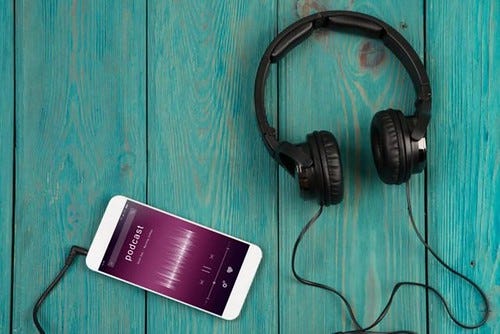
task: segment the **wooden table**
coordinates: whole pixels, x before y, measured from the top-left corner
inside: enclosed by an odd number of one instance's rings
[[[412,198],[419,229],[424,230],[430,244],[455,268],[474,279],[488,294],[493,308],[488,324],[476,333],[499,333],[500,143],[500,65],[499,4],[497,0],[474,1],[346,1],[70,1],[1,1],[0,112],[0,243],[0,333],[32,333],[31,311],[35,300],[59,270],[71,245],[89,246],[107,202],[113,194],[123,194],[260,245],[265,255],[241,315],[236,321],[225,321],[87,270],[80,257],[44,305],[39,318],[49,333],[329,333],[353,328],[339,299],[332,294],[299,284],[292,276],[290,264],[292,246],[301,228],[319,207],[300,198],[297,183],[270,158],[261,140],[254,115],[253,88],[258,60],[278,31],[303,16],[325,9],[349,9],[371,14],[391,24],[410,41],[426,64],[433,90],[432,118],[427,138],[428,160],[426,172],[411,178]],[[379,181],[372,161],[369,138],[370,120],[376,111],[393,106],[411,115],[415,96],[409,77],[394,56],[379,41],[321,30],[272,68],[268,91],[268,106],[281,137],[296,143],[305,141],[306,134],[320,128],[333,132],[340,144],[346,189],[343,203],[329,207],[304,240],[298,255],[298,270],[305,276],[337,287],[348,297],[364,325],[371,323],[383,308],[394,284],[399,280],[428,281],[445,294],[459,318],[471,322],[480,318],[484,305],[467,285],[441,268],[418,241],[408,222],[404,186],[388,186]],[[422,333],[463,333],[446,316],[438,299],[421,289],[404,289],[378,330],[410,329]]]

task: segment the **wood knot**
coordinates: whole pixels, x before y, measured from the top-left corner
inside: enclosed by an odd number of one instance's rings
[[[312,0],[298,0],[296,4],[297,13],[298,17],[302,18],[306,16],[310,15],[314,13],[321,12],[326,10],[326,7],[323,5],[318,3],[318,1]]]
[[[385,49],[382,45],[373,43],[372,41],[365,41],[361,47],[359,53],[359,59],[361,67],[370,68],[374,68],[381,64],[386,58],[386,53]]]

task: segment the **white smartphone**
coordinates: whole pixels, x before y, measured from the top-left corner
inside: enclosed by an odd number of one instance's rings
[[[115,196],[110,200],[87,255],[86,264],[90,269],[222,318],[228,320],[236,319],[240,312],[262,257],[262,250],[257,246],[139,202],[122,196]]]

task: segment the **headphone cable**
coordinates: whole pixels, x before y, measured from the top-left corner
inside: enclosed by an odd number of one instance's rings
[[[69,268],[73,262],[77,255],[81,255],[86,256],[88,251],[87,249],[77,246],[73,245],[66,259],[63,267],[58,274],[43,293],[41,295],[36,302],[34,307],[32,315],[33,317],[33,321],[37,329],[40,334],[46,334],[38,320],[38,312],[42,304],[53,289],[59,282],[63,276]]]
[[[431,254],[442,266],[453,274],[461,278],[471,285],[479,294],[485,306],[484,315],[480,321],[472,325],[463,323],[456,318],[442,294],[430,285],[416,282],[398,282],[393,288],[387,303],[378,317],[370,326],[363,328],[358,321],[350,304],[340,291],[324,284],[308,280],[298,274],[295,267],[295,260],[298,247],[304,235],[308,231],[321,215],[323,211],[323,204],[319,209],[302,229],[295,242],[292,253],[292,271],[295,278],[300,282],[304,284],[322,289],[333,293],[339,297],[345,305],[349,315],[357,330],[342,332],[337,332],[337,334],[375,333],[398,334],[411,334],[416,332],[406,331],[378,332],[368,331],[379,324],[387,314],[397,291],[404,286],[413,286],[422,287],[429,291],[433,292],[439,299],[445,308],[445,310],[453,322],[460,327],[466,329],[475,329],[480,327],[486,323],[490,312],[490,306],[486,295],[480,287],[469,278],[452,268],[440,257],[436,253],[428,244],[417,229],[411,204],[410,187],[408,180],[406,186],[407,209],[411,225],[419,240]]]

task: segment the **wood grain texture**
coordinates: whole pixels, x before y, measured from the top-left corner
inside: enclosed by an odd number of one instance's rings
[[[225,321],[87,270],[80,257],[43,306],[39,317],[47,332],[84,333],[323,333],[354,328],[343,305],[336,296],[298,283],[292,276],[290,265],[292,246],[301,228],[318,208],[317,203],[300,199],[297,183],[273,162],[260,139],[254,115],[253,86],[259,58],[278,31],[299,18],[320,10],[347,9],[369,13],[391,24],[407,38],[427,64],[433,90],[433,115],[428,135],[427,193],[422,174],[411,178],[414,211],[422,232],[427,199],[430,244],[455,268],[473,278],[487,293],[493,308],[487,326],[473,333],[500,333],[499,306],[500,157],[499,6],[496,0],[462,2],[369,0],[188,1],[0,1],[0,33],[11,37],[16,3],[15,52],[12,38],[2,38],[0,53],[0,165],[0,240],[4,246],[0,255],[0,332],[34,333],[31,317],[33,303],[62,265],[71,244],[89,246],[109,197],[118,192],[262,246],[264,258],[241,315],[236,321]],[[402,66],[380,42],[321,30],[272,68],[266,97],[272,123],[279,126],[280,138],[299,144],[312,130],[330,130],[337,138],[342,156],[346,189],[343,203],[327,209],[303,241],[298,254],[298,271],[305,276],[340,289],[350,301],[362,324],[370,324],[381,311],[395,282],[405,280],[425,282],[425,252],[408,224],[404,186],[384,186],[376,174],[371,155],[369,133],[371,118],[376,111],[390,107],[412,113],[415,95],[410,81]],[[432,295],[428,311],[423,290],[404,289],[377,330],[409,329],[420,333],[464,333],[447,318],[441,305]],[[484,308],[472,290],[428,259],[429,282],[444,293],[458,317],[472,323]],[[14,265],[14,283],[10,292],[11,260]],[[14,247],[11,255],[13,215],[14,219]],[[10,295],[14,303],[10,325]]]
[[[415,94],[410,80],[403,67],[384,45],[379,41],[333,32],[319,31],[281,60],[279,73],[280,137],[295,143],[305,142],[307,134],[315,130],[327,130],[335,135],[339,144],[343,165],[345,189],[344,200],[340,205],[328,207],[312,229],[304,238],[297,256],[297,270],[305,277],[334,287],[341,291],[351,303],[361,324],[367,326],[376,319],[385,305],[395,282],[405,280],[423,282],[425,278],[424,250],[409,226],[407,217],[404,186],[387,186],[380,181],[374,167],[370,144],[370,123],[375,111],[390,108],[401,109],[407,115],[412,114]],[[280,292],[280,322],[283,333],[320,333],[354,329],[341,300],[331,293],[299,284],[292,276],[290,264],[292,248],[300,230],[319,207],[316,202],[305,202],[300,198],[297,182],[281,170],[279,176]],[[398,1],[398,7],[391,1],[282,1],[279,7],[279,28],[282,29],[299,18],[321,10],[355,10],[376,16],[390,24],[406,37],[423,59],[423,1]],[[402,289],[385,320],[375,329],[384,330],[408,329],[423,333],[426,329],[425,291]],[[411,177],[413,202],[419,224],[423,228],[423,175]]]
[[[186,1],[178,2],[150,1],[148,5],[149,120],[148,201],[154,205],[205,225],[252,242],[262,247],[264,258],[240,317],[233,321],[225,321],[157,296],[148,294],[147,321],[149,333],[230,333],[245,332],[274,333],[278,331],[277,232],[275,167],[260,140],[253,109],[253,88],[255,73],[260,55],[274,33],[276,16],[274,3],[262,1]]]
[[[455,3],[430,0],[427,7],[428,65],[434,87],[434,112],[429,135],[429,146],[436,148],[429,151],[429,174],[428,187],[430,243],[453,267],[471,278],[482,287],[490,299],[492,310],[488,324],[477,333],[499,333],[500,281],[499,263],[500,217],[500,60],[499,26],[500,8],[498,1],[462,1],[458,7]],[[429,281],[438,287],[450,301],[454,312],[460,319],[469,323],[479,320],[484,309],[477,294],[462,281],[446,272],[435,261],[429,260]],[[432,333],[466,333],[445,317],[444,309],[436,298],[430,298],[430,328]]]
[[[0,3],[0,36],[3,36],[0,42],[0,158],[0,243],[2,247],[0,255],[0,333],[7,333],[10,329],[11,301],[11,276],[12,246],[12,211],[14,196],[13,190],[14,142],[13,138],[14,134],[14,51],[13,28],[14,21],[12,1],[2,1]]]
[[[112,195],[119,193],[145,200],[146,150],[145,101],[145,2],[118,1],[83,1],[17,2],[16,6],[17,148],[16,158],[15,251],[14,304],[13,333],[34,333],[31,317],[31,310],[36,299],[60,269],[72,244],[89,246],[107,202]],[[144,329],[144,292],[132,287],[89,271],[80,257],[40,310],[40,320],[48,332],[71,333],[136,333]]]

